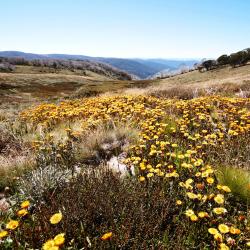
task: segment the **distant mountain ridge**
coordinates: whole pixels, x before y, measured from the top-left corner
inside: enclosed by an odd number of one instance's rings
[[[82,55],[55,54],[41,54],[27,53],[19,51],[0,51],[0,57],[21,57],[29,60],[40,59],[50,59],[73,60],[87,60],[105,63],[110,65],[118,69],[125,71],[134,76],[141,79],[145,79],[162,71],[166,70],[170,71],[179,69],[182,65],[189,67],[193,66],[193,64],[198,62],[198,60],[181,60],[175,59],[177,60],[169,59],[140,59],[134,58],[136,59],[115,58],[97,57],[93,57]]]

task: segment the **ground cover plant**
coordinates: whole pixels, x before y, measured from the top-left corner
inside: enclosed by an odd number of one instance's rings
[[[68,100],[57,104],[42,104],[21,113],[19,120],[22,137],[33,138],[30,145],[34,158],[33,170],[18,176],[18,180],[13,183],[12,207],[1,216],[0,246],[4,249],[152,249],[246,249],[250,246],[249,197],[249,157],[250,99],[218,96],[201,97],[188,100],[158,98],[147,95],[117,95]],[[126,151],[122,162],[128,168],[127,175],[122,177],[108,166],[108,161],[113,154],[117,156]],[[95,137],[93,145],[87,154],[82,154],[83,142],[90,141],[89,136],[96,131],[110,131],[99,133],[102,138]],[[110,144],[110,137],[124,143],[112,147],[111,153],[107,154],[103,143]],[[231,178],[240,172],[241,178]],[[40,191],[32,192],[38,185]],[[127,130],[121,133],[123,126]],[[99,161],[89,161],[97,158]]]

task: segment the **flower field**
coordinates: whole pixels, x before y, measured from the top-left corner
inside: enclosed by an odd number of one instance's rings
[[[28,144],[35,156],[34,171],[50,166],[56,167],[59,173],[68,174],[61,185],[59,180],[53,187],[49,186],[38,198],[29,192],[22,192],[21,181],[17,180],[13,205],[5,215],[1,216],[0,249],[42,249],[46,250],[67,249],[219,249],[250,249],[250,212],[249,207],[250,191],[248,147],[250,140],[250,99],[219,96],[200,97],[188,100],[167,99],[141,95],[117,95],[70,100],[55,104],[43,104],[21,112],[19,119],[19,132],[21,136],[34,135]],[[109,128],[126,127],[139,131],[136,138],[120,151],[125,151],[126,155],[122,160],[128,170],[127,177],[121,177],[105,167],[107,160],[105,156],[99,167],[84,164],[82,159],[76,156],[79,151],[79,145],[94,131],[102,127]],[[240,172],[248,181],[237,188],[237,180],[222,178],[229,169]],[[25,184],[25,178],[18,176],[22,180]],[[81,171],[75,170],[76,165]]]

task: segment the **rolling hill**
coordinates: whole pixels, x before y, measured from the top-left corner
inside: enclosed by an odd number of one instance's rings
[[[56,54],[40,54],[26,53],[18,51],[0,51],[0,57],[19,57],[24,58],[29,60],[40,59],[49,59],[72,60],[86,60],[105,63],[110,65],[116,68],[127,72],[132,75],[136,78],[141,79],[145,79],[161,71],[166,70],[175,70],[179,68],[184,65],[189,67],[198,61],[196,60],[188,60],[182,59],[178,60],[178,59],[174,60],[170,59],[139,59],[137,58],[133,59],[117,58],[95,57],[91,57],[83,55],[78,55]]]

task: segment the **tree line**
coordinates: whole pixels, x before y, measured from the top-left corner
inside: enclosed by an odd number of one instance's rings
[[[239,66],[243,66],[247,64],[250,60],[250,48],[248,48],[231,54],[230,55],[224,54],[219,57],[215,60],[206,60],[199,64],[196,64],[195,66],[200,72],[207,71],[218,68],[223,66],[228,65],[232,66],[234,68]]]

